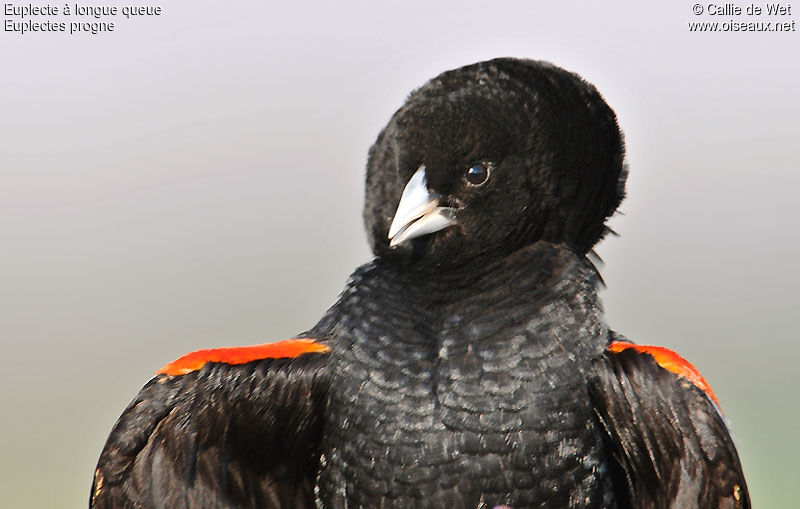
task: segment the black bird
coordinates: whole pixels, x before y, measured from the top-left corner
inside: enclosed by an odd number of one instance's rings
[[[113,428],[95,470],[90,506],[98,508],[157,507],[497,507],[749,507],[748,493],[737,453],[710,387],[689,363],[665,348],[634,345],[612,332],[604,321],[596,290],[602,282],[588,254],[609,229],[604,224],[624,197],[623,139],[614,113],[594,87],[576,75],[544,62],[501,58],[445,72],[412,93],[378,137],[368,156],[364,218],[375,260],[355,270],[338,300],[314,327],[297,338],[273,344],[195,352],[166,365],[138,394]]]

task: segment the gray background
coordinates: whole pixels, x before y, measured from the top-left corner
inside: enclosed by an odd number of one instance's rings
[[[408,92],[441,71],[483,59],[505,55],[546,59],[575,71],[597,85],[617,113],[626,133],[630,168],[629,197],[611,224],[623,237],[606,239],[600,247],[608,289],[602,293],[611,325],[634,340],[673,347],[695,363],[713,385],[734,431],[756,507],[790,507],[798,475],[798,271],[798,174],[800,39],[798,33],[689,33],[687,22],[712,19],[691,14],[692,1],[673,1],[669,7],[646,7],[641,3],[526,2],[338,2],[290,7],[247,2],[172,1],[158,19],[117,20],[116,32],[99,35],[0,34],[0,348],[0,507],[83,507],[87,501],[93,468],[106,436],[123,407],[162,364],[191,349],[283,339],[312,325],[335,297],[353,268],[369,259],[360,216],[363,171],[368,146]]]

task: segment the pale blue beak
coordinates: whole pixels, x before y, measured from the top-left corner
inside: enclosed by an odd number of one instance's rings
[[[449,207],[443,207],[439,206],[441,195],[430,192],[427,186],[427,179],[424,164],[415,173],[404,188],[398,207],[388,233],[388,239],[390,239],[390,247],[394,247],[408,240],[436,232],[456,224],[456,209]]]

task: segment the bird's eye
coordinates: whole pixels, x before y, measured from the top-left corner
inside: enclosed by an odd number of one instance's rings
[[[490,168],[488,164],[484,163],[476,163],[467,170],[464,176],[465,181],[470,185],[475,186],[479,186],[483,184],[488,180],[490,173]]]

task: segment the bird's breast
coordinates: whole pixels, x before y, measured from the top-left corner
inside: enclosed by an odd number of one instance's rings
[[[356,318],[341,321],[338,331],[343,343],[334,350],[332,383],[319,484],[322,498],[331,506],[361,504],[374,507],[381,500],[392,506],[433,506],[478,507],[513,503],[519,506],[540,501],[566,504],[575,499],[588,506],[602,498],[604,466],[600,458],[600,439],[593,422],[584,376],[606,329],[593,313],[578,312],[569,298],[529,299],[497,296],[478,295],[440,308],[392,298],[359,306]]]

